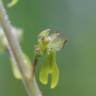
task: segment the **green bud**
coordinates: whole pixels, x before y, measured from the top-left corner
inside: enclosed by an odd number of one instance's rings
[[[20,72],[16,63],[16,62],[12,56],[10,59],[12,68],[13,74],[16,79],[21,80],[22,78],[22,76]],[[31,63],[28,57],[28,55],[27,57],[24,53],[24,58],[25,66],[24,64],[23,69],[27,78],[30,78],[31,76],[31,72],[30,74],[31,70],[30,72],[31,68]],[[26,71],[26,69],[27,69],[27,70]]]
[[[2,27],[0,27],[0,52],[5,52],[6,50],[7,48],[8,50],[8,42],[4,33],[4,29],[3,31]],[[16,34],[16,37],[21,44],[23,33],[22,29],[18,28],[12,26],[11,29],[12,27],[12,33],[13,31],[15,36]]]

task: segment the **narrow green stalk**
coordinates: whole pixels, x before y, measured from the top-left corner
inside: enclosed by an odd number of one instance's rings
[[[31,78],[26,78],[25,71],[24,72],[25,68],[24,69],[25,65],[25,61],[24,63],[23,53],[18,41],[15,35],[14,36],[14,32],[13,32],[11,24],[8,18],[7,12],[6,11],[2,2],[2,0],[0,0],[0,26],[3,28],[5,36],[6,36],[6,38],[8,41],[9,46],[8,47],[10,52],[8,53],[12,53],[9,55],[12,55],[17,64],[19,70],[23,78],[22,80],[25,88],[28,94],[28,96],[42,96],[40,91],[36,82],[35,77],[33,77],[31,76],[32,70],[31,70],[27,68],[25,69],[29,71],[30,77]],[[31,80],[33,81],[30,81]]]

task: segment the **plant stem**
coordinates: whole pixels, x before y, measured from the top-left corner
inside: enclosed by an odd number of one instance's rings
[[[23,70],[25,70],[24,66],[26,65],[24,61],[24,58],[23,53],[20,46],[18,41],[15,35],[14,34],[13,29],[12,31],[12,26],[8,18],[7,12],[6,11],[2,2],[2,0],[0,0],[0,24],[4,31],[4,33],[6,37],[6,38],[8,41],[9,46],[8,47],[10,52],[8,53],[12,53],[10,55],[12,54],[14,58],[14,60],[15,60],[19,70],[21,73],[23,79],[22,79],[25,89],[27,90],[28,96],[42,96],[42,95],[38,87],[36,82],[35,77],[32,77],[31,79],[31,74],[32,70],[29,70],[26,66],[26,70],[28,70],[30,75],[30,79],[28,78],[26,78],[25,71]],[[31,80],[33,81],[30,81]]]

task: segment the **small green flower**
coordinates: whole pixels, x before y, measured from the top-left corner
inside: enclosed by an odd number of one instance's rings
[[[38,42],[37,47],[39,50],[41,54],[41,55],[46,54],[47,56],[47,57],[44,64],[42,64],[39,76],[40,82],[43,84],[48,84],[48,77],[50,73],[51,77],[51,88],[55,88],[58,83],[59,79],[59,71],[58,67],[56,63],[56,52],[61,50],[63,47],[66,41],[61,33],[57,32],[52,33],[48,28],[47,30],[45,30],[39,34],[38,38]]]

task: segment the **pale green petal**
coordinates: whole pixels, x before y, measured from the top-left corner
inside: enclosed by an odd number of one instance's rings
[[[50,54],[50,59],[49,62],[50,60],[49,67],[50,65],[49,69],[50,68],[49,70],[51,75],[51,86],[50,84],[51,88],[55,88],[57,86],[59,79],[59,71],[58,67],[56,63],[56,51],[52,50],[52,52]]]
[[[48,66],[49,66],[47,62],[46,64],[42,64],[39,76],[40,82],[43,84],[47,84],[48,82]]]
[[[55,88],[57,86],[59,79],[59,70],[57,66],[57,64],[53,64],[55,65],[52,67],[51,80],[51,88]]]
[[[38,36],[38,39],[42,39],[44,37],[48,37],[50,29],[46,29],[41,32],[40,33]]]
[[[51,49],[53,48],[54,49],[57,51],[59,51],[63,48],[65,43],[66,43],[67,40],[65,39],[64,38],[62,34],[60,33],[55,33],[50,36],[51,40],[48,45],[48,48]]]
[[[65,40],[57,39],[59,40],[57,40],[53,42],[49,43],[49,48],[53,48],[57,51],[61,50],[63,48]]]
[[[39,76],[40,82],[43,84],[47,84],[48,82],[48,76],[50,72],[50,68],[48,67],[50,67],[49,62],[50,64],[50,56],[48,55],[46,59],[44,64],[42,64]]]
[[[19,0],[12,0],[9,4],[8,2],[8,7],[11,7],[15,5],[18,1]]]

